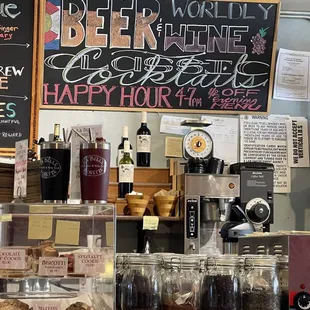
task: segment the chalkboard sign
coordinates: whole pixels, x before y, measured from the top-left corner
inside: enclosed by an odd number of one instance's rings
[[[196,113],[267,113],[270,107],[272,84],[275,61],[277,26],[280,8],[279,0],[269,0],[260,2],[256,0],[240,1],[147,0],[62,0],[47,0],[47,16],[50,26],[46,31],[43,101],[43,108],[65,109],[110,110],[139,110]]]
[[[40,59],[39,44],[43,44],[39,34],[40,27],[39,22],[43,23],[42,16],[42,10],[38,0],[0,0],[0,104],[0,155],[14,155],[15,151],[15,142],[26,139],[29,139],[29,147],[31,147],[36,136],[37,132],[38,107],[37,100],[41,94],[38,88],[38,78],[43,77],[38,65]]]

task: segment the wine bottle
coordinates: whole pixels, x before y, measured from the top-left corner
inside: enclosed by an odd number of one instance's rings
[[[130,143],[127,139],[125,142],[124,140],[124,152],[123,156],[120,160],[119,163],[118,173],[119,177],[119,198],[125,198],[126,194],[130,193],[133,189],[134,169],[134,162],[130,155]]]
[[[53,141],[58,141],[62,140],[60,138],[60,124],[54,124],[54,136]]]
[[[141,127],[138,129],[137,134],[137,166],[140,167],[150,167],[151,157],[151,132],[147,126],[147,114],[146,112],[142,112],[142,116]]]
[[[122,140],[118,147],[117,162],[117,166],[119,162],[123,157],[124,151],[124,142],[127,141],[128,141],[128,126],[123,126],[122,131]],[[130,143],[130,149],[129,154],[130,152],[130,156],[132,159],[132,147]]]

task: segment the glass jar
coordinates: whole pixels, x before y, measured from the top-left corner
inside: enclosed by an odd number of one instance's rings
[[[280,309],[280,291],[277,270],[277,260],[275,256],[261,255],[255,255],[251,256],[245,256],[245,273],[244,277],[242,298],[243,304],[243,310],[275,310]]]
[[[288,256],[284,255],[285,256],[278,256],[278,268],[280,287],[281,292],[280,309],[283,310],[289,310],[289,278],[288,265],[289,261],[288,260]]]
[[[159,256],[150,254],[128,254],[126,261],[126,267],[123,278],[122,285],[122,310],[130,310],[134,309],[138,310],[160,310],[162,307],[162,291],[161,268],[161,264],[162,260]]]
[[[201,310],[241,310],[241,291],[239,274],[240,268],[240,257],[233,255],[222,255],[215,257],[209,257],[206,262],[206,267],[201,286]]]
[[[120,310],[122,309],[121,304],[121,289],[123,277],[125,270],[124,266],[125,264],[125,255],[119,254],[117,254],[116,259],[116,287],[115,298],[116,310]]]
[[[195,310],[199,309],[200,296],[200,292],[199,288],[200,284],[199,262],[199,258],[194,255],[187,256],[183,255],[179,255],[174,257],[170,257],[165,262],[165,269],[163,277],[163,298],[164,310],[176,310],[180,309],[185,310]]]

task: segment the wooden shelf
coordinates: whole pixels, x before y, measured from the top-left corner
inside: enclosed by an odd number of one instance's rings
[[[142,221],[143,219],[143,217],[141,216],[117,216],[117,220],[120,221]],[[177,217],[159,217],[159,221],[162,222],[182,222],[184,219],[185,218]]]

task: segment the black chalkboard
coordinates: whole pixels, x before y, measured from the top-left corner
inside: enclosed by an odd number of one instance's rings
[[[43,99],[43,108],[65,109],[112,110],[139,110],[179,112],[248,113],[255,114],[269,112],[275,57],[275,45],[279,12],[279,0],[260,2],[252,0],[231,2],[223,1],[164,0],[63,0],[61,4],[56,0],[48,0],[47,5],[56,5],[59,18],[53,17],[55,7],[48,16],[51,25],[46,34]]]
[[[36,95],[35,91],[37,83],[34,81],[38,75],[37,68],[38,28],[39,17],[38,4],[38,0],[0,0],[0,102],[0,155],[7,155],[14,154],[15,142],[24,139],[28,139],[30,147],[35,137],[36,129],[37,111],[35,99]]]

